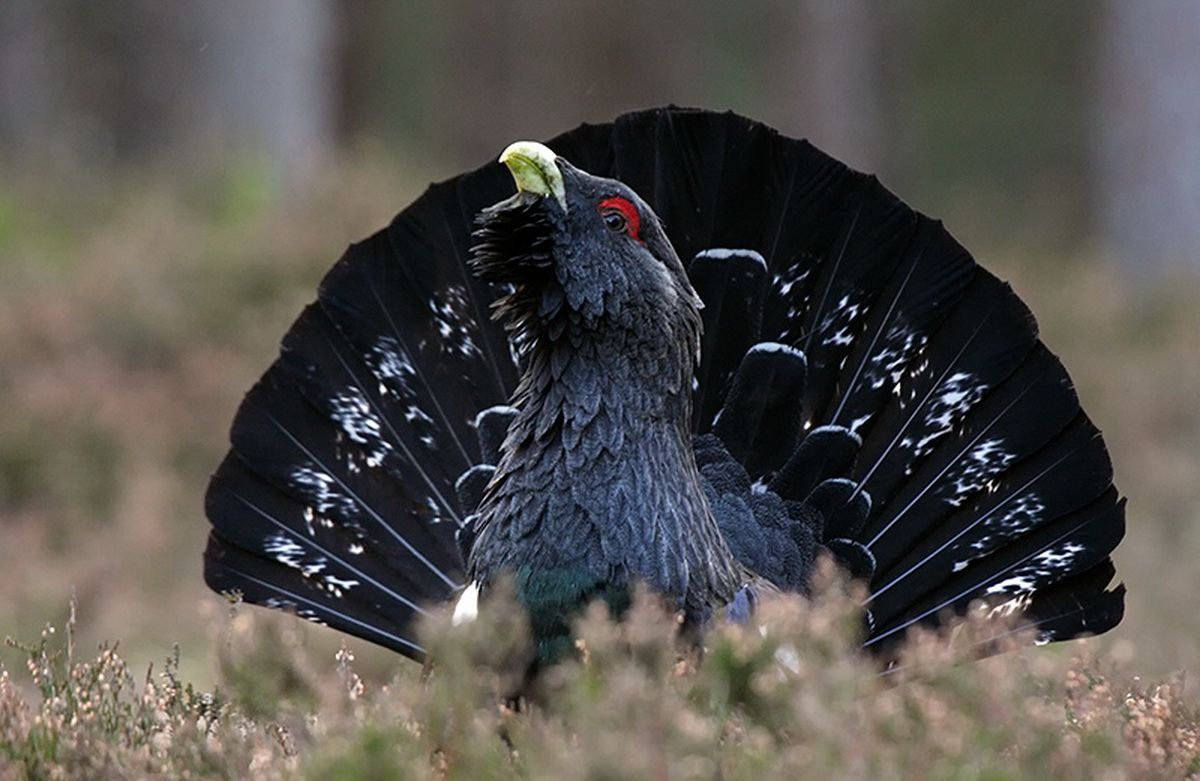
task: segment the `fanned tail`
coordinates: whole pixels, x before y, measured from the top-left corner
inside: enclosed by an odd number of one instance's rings
[[[981,268],[940,224],[914,212],[872,178],[853,171],[810,146],[735,114],[668,108],[628,114],[609,124],[585,125],[547,142],[556,152],[594,174],[622,179],[654,207],[706,304],[703,355],[695,389],[696,451],[719,522],[742,563],[781,586],[802,590],[815,551],[822,545],[871,585],[869,648],[888,648],[911,626],[935,623],[980,599],[1016,615],[1044,641],[1106,631],[1121,619],[1124,587],[1114,587],[1110,553],[1123,534],[1124,509],[1099,432],[1082,411],[1062,364],[1039,342],[1033,317],[1009,287]],[[506,418],[478,413],[505,403],[517,378],[516,357],[503,330],[488,319],[489,304],[504,291],[477,280],[466,267],[475,214],[512,191],[506,171],[494,163],[431,188],[386,229],[347,250],[284,340],[281,357],[247,396],[233,425],[231,452],[214,477],[207,497],[212,529],[205,574],[211,587],[296,613],[420,658],[410,622],[427,606],[453,597],[464,581],[461,545],[470,540],[470,513],[487,475],[499,432],[475,422]]]

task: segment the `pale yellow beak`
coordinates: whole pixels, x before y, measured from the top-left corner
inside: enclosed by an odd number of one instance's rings
[[[566,212],[565,190],[562,175],[555,161],[557,156],[547,147],[541,143],[529,141],[520,141],[509,145],[500,156],[499,161],[508,167],[519,191],[528,192],[542,196],[553,196]]]

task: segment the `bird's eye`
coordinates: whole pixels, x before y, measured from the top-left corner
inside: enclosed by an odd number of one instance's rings
[[[623,233],[640,242],[640,217],[636,208],[632,202],[622,196],[613,196],[602,200],[598,204],[600,215],[606,227],[614,233]]]
[[[608,209],[603,214],[604,221],[609,230],[614,232],[623,233],[627,230],[628,224],[627,218],[619,211],[615,209]]]

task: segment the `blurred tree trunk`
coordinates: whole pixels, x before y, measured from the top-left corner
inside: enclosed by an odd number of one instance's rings
[[[337,23],[332,0],[254,0],[207,0],[191,3],[163,3],[156,0],[112,0],[108,3],[80,3],[75,0],[0,0],[0,156],[7,162],[35,153],[53,162],[68,157],[88,166],[165,159],[171,167],[203,166],[238,155],[258,156],[275,175],[285,178],[308,170],[331,151],[336,139],[336,95],[338,90]]]
[[[867,0],[803,0],[778,6],[783,16],[776,28],[784,37],[774,47],[779,77],[775,90],[778,100],[790,110],[788,125],[796,128],[821,149],[861,170],[878,172],[888,156],[882,146],[883,73],[881,47],[883,10]]]
[[[221,142],[238,142],[251,151],[264,155],[275,172],[286,176],[305,172],[332,150],[335,140],[338,76],[336,66],[336,18],[330,0],[256,0],[252,4],[233,0],[208,0],[202,3],[173,5],[177,13],[191,17],[188,22],[200,43],[197,123]]]
[[[1095,189],[1101,233],[1133,278],[1151,278],[1175,270],[1200,270],[1200,5],[1192,0],[1160,0],[1140,4],[1109,0],[1096,54],[1098,61],[1098,114],[1095,121],[1097,161]]]
[[[46,57],[48,33],[44,6],[37,0],[4,0],[0,5],[0,156],[7,158],[29,151],[45,140],[40,137],[48,128],[50,104],[50,74]]]

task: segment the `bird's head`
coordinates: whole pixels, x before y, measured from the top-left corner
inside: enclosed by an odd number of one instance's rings
[[[514,286],[513,292],[498,303],[498,313],[521,340],[558,339],[568,328],[576,339],[580,333],[637,335],[641,339],[675,344],[694,353],[698,345],[701,304],[656,214],[634,191],[619,181],[594,176],[573,166],[542,144],[518,141],[507,148],[500,158],[515,178],[517,194],[480,212],[471,263],[480,279]]]

